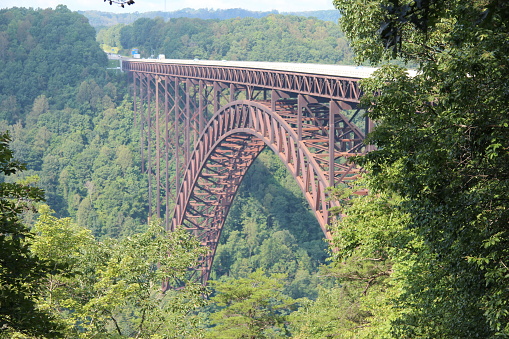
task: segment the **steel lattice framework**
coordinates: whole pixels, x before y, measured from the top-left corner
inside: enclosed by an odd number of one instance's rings
[[[133,81],[135,123],[139,125],[143,171],[148,173],[150,215],[159,217],[164,214],[168,232],[180,225],[193,232],[210,251],[195,270],[198,279],[204,282],[208,279],[216,248],[222,228],[242,179],[255,159],[266,146],[270,147],[280,158],[295,178],[317,219],[326,237],[331,239],[327,227],[331,220],[329,209],[340,204],[328,198],[327,188],[343,184],[358,177],[360,170],[348,158],[367,152],[369,147],[363,144],[364,135],[371,129],[371,123],[364,119],[359,127],[352,122],[358,113],[357,106],[361,94],[358,85],[358,78],[332,76],[240,67],[175,64],[129,60],[123,62],[123,70],[131,72]]]

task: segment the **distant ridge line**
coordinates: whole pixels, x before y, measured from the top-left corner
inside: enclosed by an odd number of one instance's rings
[[[197,9],[185,8],[180,10],[167,12],[159,11],[146,12],[142,13],[137,12],[133,13],[116,13],[97,11],[77,11],[81,14],[88,18],[90,23],[94,27],[101,27],[112,26],[118,24],[130,24],[141,18],[147,18],[152,19],[157,17],[161,17],[166,20],[174,18],[179,18],[184,17],[189,18],[225,20],[236,18],[244,18],[248,17],[257,18],[261,18],[272,14],[291,15],[310,17],[314,17],[320,20],[327,21],[337,22],[340,16],[339,11],[335,10],[302,11],[298,12],[280,12],[276,10],[268,11],[252,11],[239,8],[229,9]]]

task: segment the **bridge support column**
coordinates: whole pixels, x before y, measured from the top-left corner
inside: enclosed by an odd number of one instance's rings
[[[165,225],[165,231],[172,231],[171,226],[169,214],[170,214],[170,194],[171,192],[169,172],[170,146],[170,133],[169,98],[169,85],[168,76],[164,76],[164,127],[164,142],[165,174],[165,211],[164,215]]]
[[[156,188],[155,193],[156,203],[155,216],[160,219],[161,215],[161,197],[159,193],[161,186],[161,175],[160,177],[161,169],[161,155],[160,118],[160,108],[159,85],[162,79],[157,75],[154,80],[155,84],[155,132],[156,138],[155,143],[156,149],[155,160],[156,172],[155,170],[156,184]]]
[[[329,128],[328,131],[329,141],[328,139],[329,147],[329,165],[328,163],[329,169],[329,186],[334,188],[335,184],[335,148],[336,140],[335,136],[336,128],[336,122],[335,124],[336,115],[340,113],[340,108],[336,101],[331,100],[329,104],[329,120],[328,124]]]

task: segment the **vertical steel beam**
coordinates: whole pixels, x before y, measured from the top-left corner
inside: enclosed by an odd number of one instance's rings
[[[152,75],[147,76],[147,113],[146,117],[147,121],[147,168],[148,184],[149,206],[149,217],[152,217],[153,212],[152,205],[152,178],[151,151],[152,144],[151,141],[151,133],[152,123],[151,118],[152,112],[151,108],[153,103],[151,102],[152,98],[151,79]]]
[[[271,109],[272,111],[276,111],[276,103],[279,98],[277,95],[277,91],[275,90],[271,90]]]
[[[170,154],[169,135],[169,104],[168,81],[168,76],[164,76],[164,120],[165,126],[164,130],[165,132],[164,136],[165,152],[165,228],[166,232],[171,231],[170,226],[169,204],[170,202],[169,198],[170,192],[169,169],[169,158]]]
[[[246,100],[253,100],[253,88],[250,86],[246,86]]]
[[[297,103],[298,101],[297,124],[297,128],[298,140],[301,141],[302,139],[302,128],[303,110],[305,106],[306,108],[306,103],[303,96],[300,94],[299,93]]]
[[[199,118],[199,134],[201,134],[202,133],[205,126],[205,122],[204,111],[205,107],[204,106],[204,101],[207,99],[203,97],[206,95],[204,87],[204,83],[203,80],[199,80],[199,108],[198,106],[199,115],[198,120]]]
[[[175,133],[174,138],[175,156],[176,172],[175,177],[177,193],[180,189],[180,142],[179,138],[180,130],[180,93],[179,88],[180,84],[180,80],[177,76],[174,81],[175,99],[174,105],[175,107],[174,111],[175,117],[174,127]]]
[[[213,85],[213,103],[214,111],[213,113],[217,112],[221,106],[220,103],[220,97],[221,89],[220,85],[216,82],[214,82]]]
[[[296,147],[298,148],[296,154],[297,157],[295,161],[296,174],[300,174],[301,170],[301,160],[302,154],[300,142],[302,141],[302,137],[303,127],[302,125],[303,121],[303,111],[305,106],[304,97],[300,94],[298,95],[297,104],[297,110],[298,108],[297,117],[297,132],[299,145]]]
[[[144,143],[144,123],[145,125],[144,116],[144,100],[143,91],[144,87],[143,86],[143,79],[145,79],[145,85],[146,83],[146,75],[144,74],[139,74],[140,80],[140,111],[139,109],[140,115],[140,127],[139,125],[140,131],[140,142],[141,164],[141,170],[143,174],[145,171],[145,164]]]
[[[136,127],[137,111],[137,88],[136,84],[137,82],[138,74],[137,72],[133,72],[133,101],[134,99],[133,106],[133,123],[134,127]]]
[[[156,147],[156,153],[155,157],[156,167],[156,209],[155,214],[157,218],[161,218],[161,199],[160,195],[161,181],[160,175],[161,169],[160,162],[161,158],[160,141],[161,143],[160,132],[160,107],[159,88],[159,84],[161,80],[159,76],[156,76],[155,79],[155,111]]]
[[[235,101],[235,96],[236,86],[234,84],[230,84],[229,89],[230,93],[229,94],[229,101],[231,102]]]
[[[328,134],[329,139],[328,143],[329,143],[329,186],[334,188],[335,182],[335,172],[334,174],[335,166],[335,134],[336,130],[335,121],[336,114],[340,113],[340,107],[336,100],[331,100],[329,106],[329,136]]]
[[[191,117],[190,100],[191,102],[190,95],[191,81],[188,79],[186,79],[185,84],[185,128],[184,132],[185,138],[184,142],[185,158],[185,165],[189,164],[191,143],[190,137],[191,129]]]

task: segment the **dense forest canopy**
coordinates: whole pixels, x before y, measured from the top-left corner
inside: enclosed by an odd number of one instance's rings
[[[120,225],[131,228],[146,218],[143,200],[143,184],[137,184],[143,178],[135,163],[135,157],[137,145],[130,126],[131,119],[129,103],[121,103],[127,87],[118,83],[123,77],[106,71],[107,57],[95,40],[95,33],[83,16],[70,11],[64,6],[59,6],[54,10],[38,10],[19,8],[0,11],[1,32],[6,52],[1,55],[1,81],[0,104],[2,115],[0,122],[1,130],[9,129],[13,140],[11,145],[17,157],[27,163],[26,175],[37,175],[46,193],[47,201],[60,216],[71,216],[94,231],[97,236],[104,234],[118,235],[122,232]]]
[[[137,333],[196,337],[221,335],[219,318],[209,319],[209,315],[225,307],[218,298],[205,309],[201,308],[206,301],[201,297],[211,291],[192,284],[181,290],[160,295],[162,246],[175,247],[172,241],[178,241],[181,246],[170,259],[170,272],[179,285],[186,281],[185,271],[201,250],[182,233],[175,233],[175,238],[162,239],[157,223],[147,226],[148,208],[146,174],[141,172],[138,129],[133,123],[132,101],[125,75],[108,69],[106,55],[95,38],[94,30],[82,16],[59,5],[54,11],[13,8],[0,11],[0,40],[5,48],[0,60],[2,76],[0,130],[9,130],[0,150],[10,149],[15,157],[26,163],[26,169],[1,176],[1,182],[8,185],[18,182],[42,187],[47,205],[36,204],[22,213],[18,209],[10,218],[21,226],[20,231],[26,243],[20,244],[27,261],[27,269],[17,272],[22,277],[32,272],[37,275],[19,282],[24,289],[1,277],[3,286],[11,284],[21,300],[27,300],[26,307],[19,312],[20,321],[6,321],[13,314],[3,298],[0,337],[10,337],[16,331],[34,336],[86,338],[101,334],[130,337]],[[213,275],[218,282],[213,289],[228,295],[226,286],[237,285],[237,279],[265,280],[259,289],[251,289],[252,298],[263,311],[259,313],[265,320],[252,331],[288,333],[287,315],[299,305],[293,298],[316,298],[318,285],[330,284],[319,280],[316,273],[327,255],[322,233],[293,179],[273,153],[265,152],[257,159],[243,184],[224,230]],[[218,46],[221,33],[214,30],[216,36],[207,35],[205,27],[232,31],[225,47],[244,34],[255,42],[256,31],[272,27],[273,33],[263,41],[275,45],[279,37],[295,35],[310,41],[323,35],[330,49],[343,36],[330,24],[316,20],[278,15],[262,19],[214,20],[179,19],[166,23],[160,19],[143,19],[131,26],[117,26],[115,32],[126,31],[124,38],[143,40],[135,33],[154,34],[149,43],[162,47],[171,42],[164,36],[173,30],[179,34],[175,54],[194,55],[193,44]],[[31,310],[41,310],[35,324],[38,333],[22,317]],[[311,42],[299,47],[303,55],[320,55]],[[280,295],[279,304],[267,308],[267,300],[274,293]],[[277,57],[284,62],[294,50],[288,49]],[[243,49],[230,47],[224,51],[240,53]],[[325,55],[317,62],[330,62],[330,55]],[[17,236],[2,228],[2,235]]]
[[[343,34],[336,24],[312,18],[272,14],[261,18],[238,18],[219,21],[188,18],[178,18],[165,21],[161,18],[140,18],[130,25],[116,25],[98,32],[98,41],[108,46],[106,50],[112,47],[122,48],[127,56],[132,48],[138,48],[142,58],[153,57],[163,53],[167,58],[178,59],[231,60],[256,61],[275,61],[334,64],[349,64],[353,62],[353,55]]]
[[[183,18],[210,19],[225,20],[237,18],[261,18],[272,14],[295,15],[306,17],[313,17],[325,21],[337,22],[340,16],[338,11],[334,10],[325,10],[298,12],[287,12],[281,13],[276,10],[260,12],[258,11],[251,11],[240,8],[226,9],[215,9],[205,8],[199,9],[186,8],[175,11],[169,12],[158,11],[154,12],[114,13],[95,11],[80,11],[79,13],[88,18],[90,23],[94,28],[98,29],[119,24],[131,24],[138,19],[143,18],[155,19],[157,17],[163,18],[165,21],[176,18]]]
[[[107,62],[106,56],[96,47],[95,32],[90,26],[86,18],[69,10],[64,6],[57,6],[56,10],[42,10],[38,11],[22,8],[18,8],[0,11],[0,60],[1,64],[0,75],[0,119],[7,120],[11,123],[24,118],[27,112],[22,109],[29,107],[37,96],[42,95],[57,99],[51,104],[59,104],[60,108],[70,99],[69,89],[76,86],[88,77],[97,77],[102,71]]]

